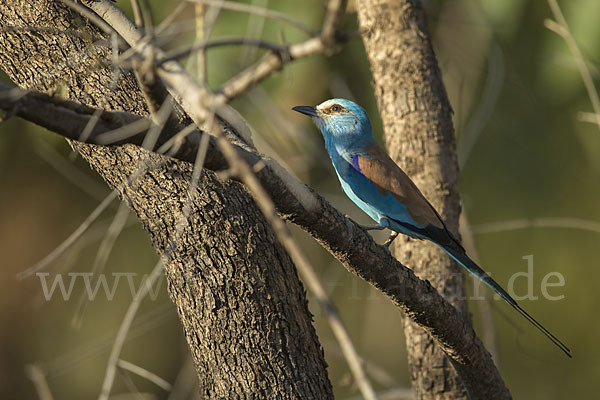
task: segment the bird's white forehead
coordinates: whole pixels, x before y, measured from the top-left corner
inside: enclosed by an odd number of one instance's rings
[[[323,110],[328,108],[333,105],[337,103],[334,99],[331,99],[327,100],[317,106],[316,105],[317,110]]]

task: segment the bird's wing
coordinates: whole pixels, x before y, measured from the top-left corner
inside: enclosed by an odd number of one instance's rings
[[[365,151],[352,157],[352,165],[356,169],[368,179],[374,183],[379,192],[383,195],[391,194],[396,200],[406,206],[406,210],[416,223],[423,227],[429,224],[441,229],[445,229],[444,223],[438,213],[428,201],[417,187],[401,168],[397,166],[393,160],[388,156],[382,148],[375,144]]]

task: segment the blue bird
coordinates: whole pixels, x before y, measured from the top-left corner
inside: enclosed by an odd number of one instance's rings
[[[467,255],[459,241],[450,233],[441,217],[403,170],[396,164],[374,140],[369,117],[363,108],[349,100],[336,98],[328,100],[315,107],[311,106],[296,106],[293,110],[311,117],[322,133],[326,147],[342,187],[348,197],[375,221],[377,225],[363,228],[370,230],[390,229],[393,233],[385,243],[388,247],[399,233],[418,239],[426,239],[436,244],[461,265],[493,290],[567,355],[572,358],[569,348],[526,312],[517,303],[506,291],[472,260]]]

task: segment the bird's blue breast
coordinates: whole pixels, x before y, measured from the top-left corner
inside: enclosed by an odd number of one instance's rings
[[[330,151],[331,158],[342,187],[347,196],[374,220],[379,223],[386,219],[390,229],[414,236],[414,233],[408,230],[403,226],[398,223],[398,221],[412,225],[418,226],[407,211],[406,206],[400,202],[391,193],[387,192],[383,193],[375,184],[361,173],[357,156],[349,157],[345,158],[335,151]]]

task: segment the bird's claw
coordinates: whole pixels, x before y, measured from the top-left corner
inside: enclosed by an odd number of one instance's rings
[[[398,236],[398,232],[392,232],[389,237],[383,245],[384,246],[389,249],[389,248],[392,243],[396,238]]]

